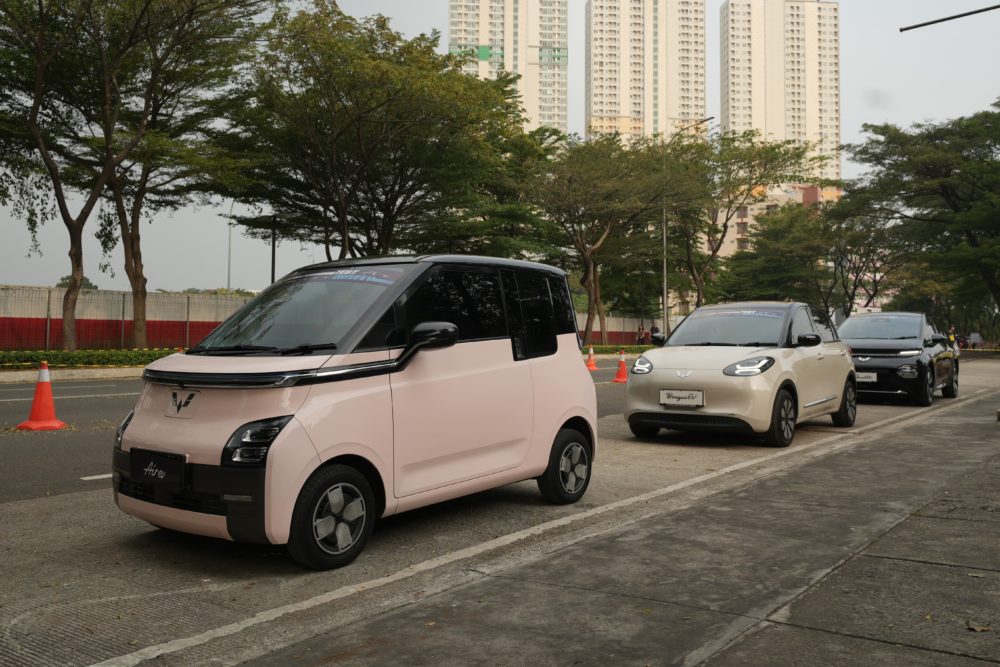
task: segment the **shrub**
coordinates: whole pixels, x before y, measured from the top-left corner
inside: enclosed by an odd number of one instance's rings
[[[0,351],[0,370],[20,370],[38,368],[41,361],[46,360],[50,368],[99,367],[129,367],[144,366],[155,360],[176,352],[173,348],[158,348],[160,349],[112,350],[80,350],[72,352],[60,350]]]

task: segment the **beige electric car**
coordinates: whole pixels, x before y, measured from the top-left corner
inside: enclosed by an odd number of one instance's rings
[[[645,352],[632,366],[626,389],[625,417],[634,435],[645,438],[655,436],[661,428],[680,430],[705,430],[763,435],[770,444],[781,447],[790,446],[799,422],[830,414],[836,426],[851,427],[856,417],[856,379],[851,357],[825,313],[802,303],[755,302],[712,305],[697,309],[683,321],[661,347]]]

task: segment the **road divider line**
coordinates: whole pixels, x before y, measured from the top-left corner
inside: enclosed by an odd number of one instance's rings
[[[124,393],[93,394],[81,395],[59,396],[54,396],[54,400],[58,401],[61,400],[73,399],[90,398],[114,397],[133,396],[138,396],[140,392],[128,392]],[[33,398],[17,398],[15,399],[0,399],[0,403],[15,402],[25,402],[33,400]]]
[[[857,444],[864,440],[854,437],[878,425],[889,425],[901,420],[897,418],[890,418],[850,433],[838,434],[804,445],[781,450],[761,457],[739,463],[655,490],[540,524],[475,545],[414,564],[392,574],[357,584],[349,585],[294,603],[259,612],[248,618],[194,635],[143,648],[134,652],[96,663],[91,667],[133,667],[146,660],[192,648],[298,612],[307,610],[363,592],[379,588],[452,563],[470,558],[492,550],[510,545],[577,522],[654,499],[736,472],[784,457],[809,451],[838,440],[845,441],[832,448],[831,452]],[[905,417],[927,417],[929,412],[942,413],[997,393],[990,389],[983,389],[943,406],[933,406],[909,413]]]
[[[89,476],[86,476],[79,478],[83,481],[91,481],[112,478],[111,472],[106,474],[102,474]]]

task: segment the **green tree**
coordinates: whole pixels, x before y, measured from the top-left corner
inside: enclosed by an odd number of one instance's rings
[[[81,280],[81,289],[97,290],[100,288],[84,275]],[[54,287],[61,288],[68,288],[72,281],[72,276],[70,275],[61,277]]]
[[[900,225],[913,253],[939,273],[950,275],[956,280],[971,278],[980,284],[992,298],[994,307],[1000,308],[1000,105],[999,101],[988,110],[942,123],[923,123],[906,130],[890,125],[865,125],[866,142],[846,147],[854,161],[868,165],[869,169],[858,185],[859,197],[864,197],[873,213]]]
[[[155,93],[179,58],[204,46],[209,27],[233,4],[227,0],[69,0],[63,1],[10,0],[0,4],[0,85],[4,86],[0,98],[0,128],[13,142],[30,142],[33,158],[46,176],[45,191],[31,194],[50,198],[70,237],[71,278],[63,303],[63,341],[68,350],[76,347],[75,308],[83,276],[83,231],[105,193],[105,189],[149,133]],[[27,221],[33,233],[45,218],[29,217]],[[32,211],[45,210],[29,201],[21,204]]]

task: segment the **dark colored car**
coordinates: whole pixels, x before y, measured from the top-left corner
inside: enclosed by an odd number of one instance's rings
[[[927,406],[932,403],[935,392],[940,390],[945,398],[956,398],[958,391],[958,352],[951,347],[946,336],[937,331],[931,322],[922,313],[883,312],[879,313],[862,313],[853,315],[838,328],[841,339],[851,348],[856,372],[857,386],[859,397],[909,397],[919,405]]]

